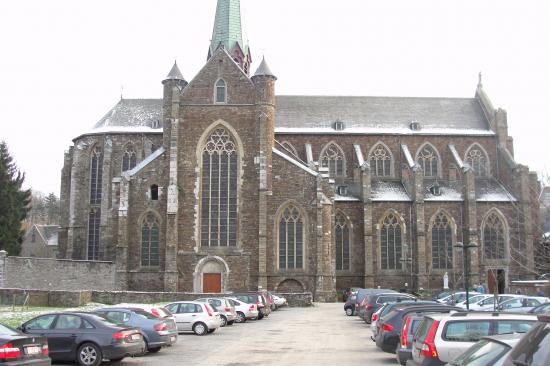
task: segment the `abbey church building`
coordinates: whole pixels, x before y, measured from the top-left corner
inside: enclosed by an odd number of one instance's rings
[[[214,28],[207,61],[199,73],[192,78],[174,64],[163,83],[163,99],[121,99],[92,129],[76,137],[64,158],[61,183],[62,227],[59,237],[59,257],[72,259],[110,261],[116,264],[117,287],[122,290],[217,293],[261,288],[282,292],[312,291],[316,300],[333,300],[337,290],[352,286],[396,288],[442,288],[446,272],[452,285],[461,286],[463,279],[463,251],[456,245],[469,242],[478,246],[471,250],[472,283],[483,283],[491,290],[505,291],[513,279],[528,278],[535,267],[534,249],[539,211],[537,177],[514,159],[513,139],[508,134],[506,111],[494,108],[479,81],[473,98],[290,96],[276,94],[277,77],[265,61],[255,55],[242,34],[239,0],[218,0]]]

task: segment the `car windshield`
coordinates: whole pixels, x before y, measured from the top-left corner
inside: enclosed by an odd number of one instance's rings
[[[537,323],[522,339],[514,348],[510,357],[514,364],[519,365],[535,366],[536,365],[547,365],[547,363],[550,358],[550,323]]]
[[[472,346],[452,362],[451,365],[464,366],[479,366],[492,365],[507,353],[511,348],[505,344],[485,339],[483,339]]]
[[[7,327],[0,324],[0,335],[16,336],[20,334],[19,333],[12,329]]]

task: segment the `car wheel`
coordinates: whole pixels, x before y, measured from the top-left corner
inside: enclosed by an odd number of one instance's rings
[[[84,343],[78,348],[77,355],[77,361],[79,365],[84,366],[97,366],[101,364],[103,356],[100,347],[93,343]]]
[[[235,321],[234,320],[232,321],[228,321],[227,324],[228,325],[230,326],[234,324]]]
[[[264,314],[260,312],[257,318],[257,320],[259,320],[263,319],[264,315]]]
[[[160,351],[161,349],[161,347],[152,347],[154,348],[149,348],[148,351],[150,353],[156,353]]]
[[[345,311],[347,316],[353,316],[354,311],[353,310],[352,308],[346,308],[346,310]]]
[[[208,333],[208,328],[204,323],[200,322],[197,322],[199,323],[194,324],[193,328],[193,332],[197,335],[202,336]]]
[[[239,323],[243,323],[246,322],[246,318],[244,314],[245,313],[239,312],[237,312],[237,317],[236,321]]]
[[[225,327],[228,323],[227,318],[225,316],[221,316],[221,321],[220,325],[221,327]]]

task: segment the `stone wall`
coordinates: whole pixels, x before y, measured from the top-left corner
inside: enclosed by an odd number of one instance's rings
[[[0,286],[6,288],[16,288],[50,290],[79,290],[83,289],[90,290],[115,290],[115,265],[110,262],[101,262],[66,260],[49,259],[41,258],[7,257],[3,261],[0,255],[0,273],[4,272],[3,281],[0,280]]]

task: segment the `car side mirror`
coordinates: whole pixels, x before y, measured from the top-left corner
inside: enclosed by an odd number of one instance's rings
[[[21,332],[25,332],[25,327],[22,325],[19,326],[15,329],[19,331]]]

